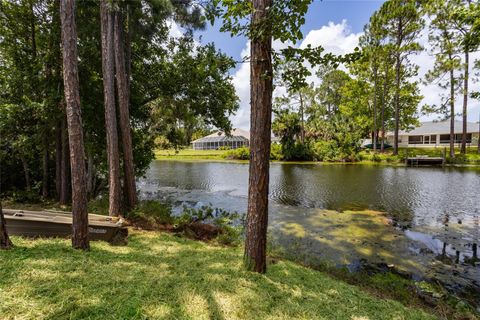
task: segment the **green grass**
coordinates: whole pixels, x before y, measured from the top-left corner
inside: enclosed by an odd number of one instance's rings
[[[229,150],[203,150],[183,149],[179,150],[169,149],[167,150],[155,150],[155,155],[156,159],[163,160],[224,160],[224,154]]]
[[[14,249],[0,253],[0,318],[5,319],[236,319],[434,319],[435,317],[422,311],[404,306],[398,302],[375,298],[358,288],[330,277],[323,273],[306,268],[291,262],[281,261],[270,265],[266,276],[245,271],[242,266],[242,251],[240,247],[226,248],[189,240],[165,233],[132,231],[127,247],[114,247],[102,242],[93,242],[91,251],[87,253],[71,249],[69,240],[52,239],[29,240],[13,236]]]
[[[396,163],[403,163],[405,156],[412,157],[419,155],[424,155],[432,157],[443,157],[444,147],[440,148],[399,148],[399,152],[398,156],[392,155],[392,149],[388,149],[385,153],[381,154],[381,153],[374,154],[372,150],[365,150],[360,153],[361,162]],[[449,153],[449,149],[447,147],[447,163],[454,164],[459,164],[480,165],[480,154],[478,154],[477,147],[468,147],[466,155],[461,155],[459,147],[455,149],[455,158],[451,159],[448,157]]]
[[[404,164],[405,150],[409,151],[407,156],[412,157],[418,155],[427,155],[433,157],[441,157],[443,153],[443,148],[399,148],[399,156],[393,156],[390,148],[383,154],[378,153],[374,155],[372,150],[365,150],[360,152],[359,155],[360,161],[356,164],[368,164],[372,163],[387,164]],[[229,150],[202,150],[184,149],[176,151],[172,149],[170,150],[156,150],[155,153],[156,159],[161,160],[190,160],[194,161],[201,160],[213,160],[237,162],[246,160],[230,160],[226,158]],[[477,151],[477,147],[469,147],[465,156],[461,155],[459,147],[456,150],[456,159],[447,159],[447,163],[456,164],[480,165],[480,155]],[[297,161],[294,163],[315,163],[311,161]]]

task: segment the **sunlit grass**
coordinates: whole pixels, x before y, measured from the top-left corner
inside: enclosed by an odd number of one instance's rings
[[[397,302],[375,298],[355,287],[316,271],[285,261],[280,261],[270,266],[266,276],[245,271],[242,266],[242,249],[221,247],[193,241],[163,233],[131,231],[128,247],[113,247],[103,242],[94,242],[89,253],[71,249],[69,240],[52,239],[29,240],[13,236],[16,247],[12,250],[0,253],[0,318],[7,319],[241,319],[433,319],[434,317],[416,309],[409,309]]]
[[[187,159],[194,160],[222,160],[224,159],[223,155],[228,151],[226,150],[204,150],[182,149],[178,150],[170,149],[165,150],[155,150],[155,155],[156,159],[163,160],[171,159],[172,160],[178,160],[182,159],[189,160]]]

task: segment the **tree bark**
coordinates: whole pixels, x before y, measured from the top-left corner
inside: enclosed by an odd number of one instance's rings
[[[454,72],[452,68],[449,72],[450,76],[450,157],[453,158],[455,157],[455,149],[454,151],[455,145],[454,146],[455,141],[455,98],[454,85]]]
[[[401,68],[401,62],[400,55],[399,51],[396,55],[396,87],[394,99],[395,107],[395,117],[394,140],[394,148],[393,153],[394,155],[398,155],[399,132],[399,128],[400,108],[399,103],[400,105],[399,97],[400,93],[400,89],[401,75],[400,76]]]
[[[303,95],[301,91],[299,92],[300,106],[300,111],[301,129],[300,135],[301,141],[301,143],[304,144],[305,140],[305,129],[304,110],[304,106]]]
[[[373,109],[373,150],[375,154],[377,151],[377,66],[376,61],[375,59],[373,67],[374,79],[374,88]],[[376,57],[373,58],[376,59]]]
[[[24,155],[20,156],[20,160],[21,160],[24,173],[25,187],[26,191],[29,192],[31,191],[30,172],[28,164],[28,162],[24,156],[22,156]]]
[[[127,208],[131,209],[135,207],[137,203],[137,198],[135,177],[133,153],[131,131],[129,118],[129,83],[127,79],[127,73],[125,61],[125,51],[124,46],[125,40],[124,35],[123,16],[121,12],[117,10],[115,13],[115,25],[114,29],[115,49],[115,63],[119,113],[119,119],[123,156],[124,184]]]
[[[55,178],[56,196],[56,200],[60,202],[61,186],[61,182],[62,148],[62,138],[61,121],[57,121],[55,132],[56,137],[55,144]]]
[[[72,229],[72,246],[78,249],[89,250],[89,245],[87,199],[84,144],[80,103],[78,71],[77,36],[75,20],[75,0],[61,0],[60,7],[63,59],[63,74],[69,142],[72,182],[72,212],[73,218]]]
[[[467,114],[468,98],[468,94],[469,72],[469,53],[467,49],[465,52],[464,80],[463,99],[463,118],[462,137],[461,150],[461,154],[465,154],[466,152],[467,127]]]
[[[70,174],[70,159],[69,150],[68,135],[66,115],[65,117],[64,115],[61,124],[61,162],[60,167],[60,192],[59,201],[61,205],[68,205],[70,198],[70,191],[69,193],[71,183]]]
[[[385,142],[385,107],[388,91],[388,70],[386,70],[385,74],[383,91],[382,98],[381,119],[382,140],[381,143],[381,153],[384,153],[385,147],[384,148]]]
[[[42,166],[42,196],[45,200],[48,197],[49,185],[48,186],[49,178],[49,172],[48,168],[49,158],[49,144],[47,132],[44,132],[43,137],[43,145]]]
[[[244,260],[247,269],[253,271],[261,273],[266,272],[266,240],[268,220],[269,161],[271,138],[271,125],[273,78],[271,55],[272,43],[270,26],[265,26],[267,19],[267,11],[272,5],[272,0],[253,0],[254,11],[252,17],[252,23],[254,30],[256,25],[262,25],[264,31],[262,35],[254,37],[251,41],[250,81],[251,85],[251,121],[249,179],[248,206]]]
[[[11,241],[9,238],[6,227],[6,223],[3,212],[1,202],[0,203],[0,249],[9,249],[13,246]]]
[[[101,18],[102,60],[102,67],[104,91],[105,118],[107,142],[107,150],[109,185],[109,216],[118,216],[121,212],[121,195],[120,170],[117,123],[115,100],[114,65],[114,20],[113,12],[110,7],[112,4],[107,0],[102,0],[100,4]]]

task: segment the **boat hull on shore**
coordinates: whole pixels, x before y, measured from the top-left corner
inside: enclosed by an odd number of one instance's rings
[[[3,209],[8,233],[12,235],[18,235],[28,237],[51,237],[70,238],[72,234],[72,215],[69,213],[54,211],[30,211],[10,209]],[[128,235],[128,229],[122,226],[122,224],[114,218],[100,215],[89,214],[89,240],[102,240],[114,244],[119,244],[126,243]]]

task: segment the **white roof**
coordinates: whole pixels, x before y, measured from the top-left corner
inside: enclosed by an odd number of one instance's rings
[[[450,134],[450,120],[445,121],[436,121],[424,122],[420,123],[420,126],[409,130],[401,130],[398,135],[422,135],[445,134]],[[479,131],[479,123],[467,122],[467,133],[475,133]],[[461,134],[463,129],[463,121],[455,121],[454,126],[454,133]],[[389,131],[388,135],[393,135],[393,133]]]

